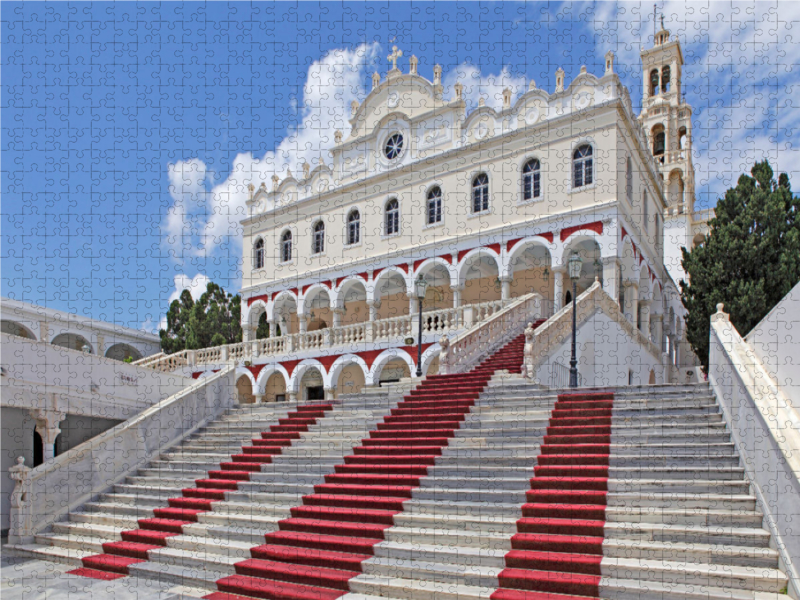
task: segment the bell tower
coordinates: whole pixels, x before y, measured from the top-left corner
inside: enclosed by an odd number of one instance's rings
[[[651,152],[658,166],[667,207],[664,216],[664,235],[663,258],[665,266],[676,283],[688,278],[682,266],[681,247],[692,248],[694,222],[695,178],[691,152],[692,144],[692,108],[686,103],[682,88],[682,73],[684,62],[680,43],[675,39],[670,40],[670,32],[665,29],[662,14],[660,31],[654,31],[653,47],[641,51],[643,74],[643,95],[642,110],[638,118],[646,134]]]
[[[651,152],[659,165],[668,206],[668,214],[691,214],[694,209],[694,174],[691,152],[692,127],[691,123],[692,109],[685,101],[682,91],[682,71],[684,63],[681,48],[677,39],[670,40],[670,32],[664,28],[662,14],[661,19],[661,30],[655,33],[653,48],[641,50],[643,73],[643,102],[639,119],[648,137]]]

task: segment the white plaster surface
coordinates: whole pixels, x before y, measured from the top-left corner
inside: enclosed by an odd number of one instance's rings
[[[795,407],[800,407],[800,282],[772,310],[764,319],[745,336],[746,341],[763,364],[768,373]]]

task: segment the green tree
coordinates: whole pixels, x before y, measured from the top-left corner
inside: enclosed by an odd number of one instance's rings
[[[172,302],[167,313],[167,329],[160,329],[161,348],[165,353],[170,354],[186,349],[196,349],[238,342],[242,340],[242,331],[240,322],[241,312],[241,299],[239,295],[228,294],[218,285],[210,282],[202,296],[195,302],[188,290],[184,290],[179,298]]]
[[[738,181],[718,202],[714,218],[709,221],[710,233],[706,241],[689,252],[684,247],[682,263],[690,282],[680,281],[682,300],[688,312],[686,319],[687,338],[704,368],[708,368],[710,318],[719,302],[724,303],[734,325],[739,332],[746,335],[800,280],[800,220],[798,214],[800,199],[792,194],[788,177],[784,172],[774,181],[772,167],[766,161],[755,164],[751,171],[752,177],[743,174]]]

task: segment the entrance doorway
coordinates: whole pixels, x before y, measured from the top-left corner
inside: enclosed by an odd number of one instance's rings
[[[324,386],[310,386],[306,388],[307,392],[306,400],[324,400]]]

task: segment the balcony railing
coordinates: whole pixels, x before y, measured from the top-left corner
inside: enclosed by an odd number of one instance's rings
[[[140,365],[162,371],[172,371],[187,366],[194,367],[257,359],[263,357],[349,346],[360,343],[401,341],[409,337],[416,337],[418,325],[418,314],[412,314],[375,321],[351,324],[318,330],[231,344],[196,350],[186,350],[169,355],[163,355]],[[470,327],[493,316],[516,299],[491,301],[453,308],[423,311],[423,334],[442,334]]]

